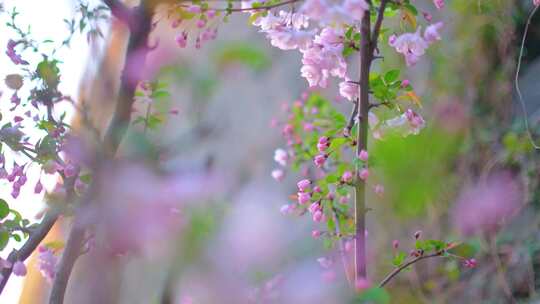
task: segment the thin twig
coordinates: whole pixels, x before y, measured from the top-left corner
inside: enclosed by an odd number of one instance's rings
[[[388,284],[392,279],[393,278],[403,270],[412,265],[422,260],[434,257],[438,257],[443,256],[444,251],[441,251],[426,255],[421,255],[405,263],[398,267],[397,267],[391,272],[379,283],[379,287],[381,288]]]
[[[527,20],[521,44],[515,76],[514,82],[516,91],[518,95],[518,100],[520,104],[522,111],[527,134],[531,144],[536,150],[540,150],[540,146],[535,143],[532,133],[529,126],[528,115],[519,84],[519,75],[521,67],[525,44],[527,35],[531,21],[533,17],[538,10],[539,6],[535,6],[531,12]]]
[[[384,18],[384,13],[388,0],[381,0],[376,21],[374,27],[372,35],[372,42],[371,40],[372,51],[376,49],[380,32],[382,26],[382,22]],[[375,58],[383,58],[379,56],[378,56]]]

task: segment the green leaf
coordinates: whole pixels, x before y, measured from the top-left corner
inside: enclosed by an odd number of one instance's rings
[[[169,97],[170,95],[170,93],[166,91],[155,91],[157,92],[153,92],[151,96],[153,98],[158,98]]]
[[[0,250],[3,250],[5,248],[9,241],[9,233],[6,231],[1,231],[0,234]]]
[[[394,70],[389,71],[385,74],[384,79],[387,84],[395,82],[399,77],[401,71],[396,69]]]
[[[405,260],[407,258],[407,254],[405,252],[399,251],[394,257],[392,263],[395,267],[399,267]]]
[[[8,216],[10,211],[9,205],[7,203],[4,199],[0,199],[0,219],[2,219]]]
[[[370,288],[361,293],[352,303],[357,304],[365,303],[376,304],[383,304],[390,303],[390,297],[389,295],[384,289],[380,288]]]

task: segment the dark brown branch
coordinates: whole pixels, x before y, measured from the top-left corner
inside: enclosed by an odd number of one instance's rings
[[[30,235],[27,240],[22,247],[18,250],[13,250],[9,255],[7,259],[12,265],[3,269],[1,273],[2,277],[0,281],[0,293],[2,292],[9,278],[12,273],[13,268],[13,264],[18,261],[25,261],[39,245],[46,236],[53,226],[58,216],[57,212],[53,210],[49,210],[45,215],[41,223],[31,231]]]
[[[391,272],[379,283],[379,287],[381,288],[388,284],[392,279],[393,278],[403,270],[412,265],[422,260],[434,257],[439,257],[443,255],[444,251],[440,251],[438,252],[426,255],[422,255],[415,258],[407,262],[396,268]]]

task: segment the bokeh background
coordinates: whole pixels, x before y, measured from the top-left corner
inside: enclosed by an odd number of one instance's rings
[[[154,100],[158,110],[176,112],[145,136],[137,125],[130,131],[121,152],[124,159],[106,179],[112,181],[103,200],[117,203],[96,232],[96,249],[80,257],[68,289],[66,303],[158,303],[164,294],[174,303],[346,303],[348,294],[344,274],[335,250],[327,250],[322,241],[310,238],[314,223],[307,217],[283,216],[278,209],[290,200],[302,172],[287,172],[284,181],[277,183],[271,176],[274,149],[286,145],[279,129],[271,127],[271,119],[284,120],[284,104],[291,104],[307,89],[307,83],[300,76],[300,53],[275,49],[248,22],[248,15],[239,15],[220,26],[217,40],[206,43],[200,50],[177,48],[174,38],[176,33],[167,22],[159,23],[154,40],[159,45],[150,55],[148,73],[167,85],[170,94]],[[370,139],[371,154],[375,159],[373,174],[386,185],[384,197],[368,196],[368,247],[370,279],[376,282],[392,269],[392,241],[398,239],[405,248],[414,246],[413,233],[420,229],[427,238],[464,242],[461,253],[475,257],[479,266],[468,270],[455,260],[433,259],[416,265],[389,285],[390,303],[510,303],[511,299],[524,303],[537,303],[540,284],[539,159],[525,132],[523,115],[513,86],[520,43],[532,1],[478,0],[449,0],[445,10],[435,11],[431,1],[416,1],[419,8],[445,21],[443,40],[428,51],[428,55],[406,73],[422,102],[427,127],[419,135],[380,141]],[[79,37],[65,56],[64,86],[74,97],[98,104],[96,116],[107,117],[106,92],[98,91],[107,77],[94,77],[105,71],[113,82],[122,60],[104,61],[126,37],[120,27],[107,30],[104,24],[105,42],[87,48],[85,37]],[[533,19],[525,49],[520,80],[526,111],[534,135],[540,128],[538,74],[540,70],[540,17]],[[46,3],[24,0],[4,3],[20,7],[21,16],[37,14],[36,5],[44,5],[37,16],[27,18],[26,23],[46,24],[50,31],[76,8],[72,1],[53,0]],[[18,294],[22,294],[21,303],[46,303],[49,285],[36,271],[23,282],[14,279],[0,298],[1,303],[18,303]],[[166,226],[158,209],[146,205],[157,198],[167,206],[178,204],[179,217]],[[347,114],[349,105],[338,97],[336,83],[322,93]],[[385,46],[387,56],[375,66],[393,68],[404,63]],[[123,248],[100,247],[100,240],[113,239],[137,251],[126,255]],[[37,202],[20,207],[31,217],[41,210]],[[176,186],[175,200],[167,202],[169,182]],[[322,267],[317,259],[323,257],[336,260],[330,267]],[[67,224],[58,227],[53,238],[63,239]],[[11,71],[2,57],[0,76]],[[28,200],[40,200],[28,194]],[[0,37],[1,46],[8,38]],[[137,111],[145,111],[144,104]]]

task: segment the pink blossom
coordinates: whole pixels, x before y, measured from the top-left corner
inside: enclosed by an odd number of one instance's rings
[[[274,153],[274,160],[279,164],[283,166],[286,166],[289,158],[287,153],[285,150],[281,149],[276,149]]]
[[[382,196],[384,193],[384,186],[380,184],[377,184],[374,188],[375,193],[380,196]]]
[[[176,45],[177,43],[179,47],[184,48],[187,46],[187,33],[188,32],[184,31],[183,32],[177,35],[176,38]]]
[[[440,10],[444,8],[445,4],[444,0],[433,0],[433,2],[437,9]]]
[[[368,279],[364,278],[358,278],[355,283],[356,290],[359,291],[365,290],[371,287],[371,283]]]
[[[318,141],[317,146],[318,151],[322,153],[325,152],[330,145],[330,142],[328,137],[324,136],[322,137],[320,137]]]
[[[321,236],[321,232],[318,230],[313,230],[311,236],[312,234],[312,237],[316,239],[320,237]]]
[[[348,79],[344,80],[346,81],[340,82],[339,87],[339,92],[341,96],[351,101],[352,101],[358,98],[359,94],[359,87],[357,84],[353,83]]]
[[[321,188],[318,186],[314,186],[313,188],[313,192],[316,193],[320,193],[321,192]]]
[[[442,39],[439,33],[439,32],[442,28],[444,26],[444,22],[437,22],[439,23],[432,24],[428,26],[424,32],[424,38],[426,42],[430,44]]]
[[[302,6],[300,10],[303,13],[311,18],[315,20],[321,20],[327,13],[329,6],[329,4],[324,0],[306,0]]]
[[[365,162],[368,160],[369,155],[367,151],[363,149],[362,149],[359,154],[358,157],[361,160]]]
[[[393,36],[390,37],[389,42],[390,46],[394,47],[398,53],[400,53],[404,55],[408,66],[411,66],[417,63],[420,57],[425,54],[425,50],[428,48],[428,44],[420,34],[421,28],[419,27],[415,33],[406,33],[401,35],[397,37]]]
[[[314,212],[312,218],[314,222],[321,222],[323,219],[323,212],[320,210],[318,210]]]
[[[497,231],[502,221],[511,217],[519,209],[522,204],[523,196],[520,184],[509,172],[504,171],[496,173],[484,180],[475,184],[471,185],[464,190],[458,198],[452,212],[452,221],[462,234],[468,236],[477,233],[493,233]]]
[[[321,257],[317,259],[317,261],[322,268],[326,268],[326,269],[330,268],[333,264],[333,262],[332,260],[325,257]]]
[[[475,268],[477,266],[477,262],[476,259],[472,258],[470,259],[466,259],[463,263],[465,267],[470,268]]]
[[[290,205],[286,204],[285,204],[281,206],[280,211],[281,213],[285,215],[290,213],[292,209],[291,210]]]
[[[42,185],[40,180],[39,179],[34,188],[34,193],[37,194],[41,193],[43,190],[43,185]]]
[[[415,135],[419,134],[420,130],[425,127],[425,122],[423,118],[417,113],[410,109],[409,108],[406,112],[399,116],[386,121],[385,125],[382,130],[391,130],[395,131],[405,137],[411,134]]]
[[[406,88],[410,85],[410,81],[408,79],[404,79],[401,84],[401,88]]]
[[[364,15],[365,11],[369,10],[369,4],[364,0],[345,0],[343,3],[343,9],[348,13],[350,17],[357,21],[360,21]]]
[[[56,268],[58,260],[53,251],[48,248],[44,246],[40,246],[38,249],[39,254],[38,257],[38,266],[41,274],[50,282],[54,279],[56,272]]]
[[[368,179],[369,175],[369,170],[366,168],[362,168],[359,173],[359,178],[364,181],[366,181]]]
[[[310,193],[302,192],[298,192],[297,195],[298,199],[298,203],[300,204],[304,204],[309,202],[311,198],[311,197]]]
[[[25,264],[21,261],[16,261],[13,266],[13,268],[12,270],[14,275],[19,276],[24,276],[27,274],[27,270]]]
[[[392,246],[394,249],[398,249],[399,245],[399,240],[393,240],[392,245]]]
[[[536,6],[540,6],[540,0],[533,0],[533,4]]]
[[[310,187],[311,183],[311,181],[307,179],[306,179],[299,181],[297,184],[297,186],[300,192],[304,192]]]
[[[314,130],[314,126],[313,124],[308,122],[304,122],[303,125],[303,127],[304,131],[309,132],[313,131]]]
[[[285,175],[283,170],[279,169],[274,169],[271,173],[272,179],[273,177],[276,181],[281,182],[284,178]]]
[[[206,21],[203,19],[198,19],[196,22],[196,26],[199,28],[203,28],[206,24]]]
[[[305,78],[308,82],[310,87],[313,87],[319,85],[321,81],[322,77],[322,72],[314,65],[303,65],[301,69],[301,76]]]
[[[317,202],[313,203],[312,203],[308,209],[310,213],[315,213],[316,211],[321,210],[321,207],[319,203]]]
[[[320,168],[323,166],[327,158],[327,155],[323,154],[318,154],[320,155],[315,156],[314,161],[315,165]]]
[[[352,182],[353,177],[353,173],[350,171],[345,171],[342,176],[341,179],[344,183],[348,183]]]

